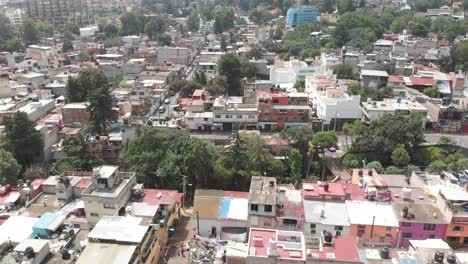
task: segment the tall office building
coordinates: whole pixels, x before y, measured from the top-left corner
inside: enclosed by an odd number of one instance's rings
[[[314,22],[318,20],[319,18],[320,13],[316,9],[312,8],[289,8],[287,12],[287,20],[286,18],[288,28],[294,28],[299,25],[306,23]]]
[[[22,0],[21,3],[22,8],[26,10],[26,16],[39,19],[47,20],[55,24],[61,24],[69,22],[73,22],[79,25],[87,25],[95,22],[95,0]]]

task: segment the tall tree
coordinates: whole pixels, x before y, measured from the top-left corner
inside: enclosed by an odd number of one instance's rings
[[[104,74],[101,70],[95,69],[86,69],[80,71],[77,77],[72,77],[68,79],[66,90],[66,96],[68,101],[73,102],[82,102],[87,101],[89,92],[96,90],[99,88],[108,87],[108,81]]]
[[[227,89],[226,94],[231,95],[241,95],[240,87],[241,88],[240,78],[241,74],[241,65],[239,57],[234,54],[230,53],[222,56],[219,62],[218,61],[218,66],[219,74],[225,76],[228,85]]]
[[[399,167],[403,167],[407,165],[411,160],[411,159],[408,153],[404,147],[405,146],[401,145],[392,152],[391,158],[394,164]]]
[[[15,36],[12,25],[11,24],[9,19],[2,13],[0,15],[0,43],[3,43],[10,39],[11,39]]]
[[[166,23],[164,19],[160,16],[156,16],[156,17],[151,18],[151,20],[145,24],[144,29],[144,31],[152,40],[156,35],[164,33],[166,29]]]
[[[16,160],[12,154],[6,150],[0,149],[0,182],[3,184],[7,183],[12,184],[16,184],[17,177],[21,169],[21,167]]]
[[[196,32],[199,30],[200,24],[200,20],[198,12],[195,10],[193,10],[188,17],[187,22],[187,26],[188,30],[192,32]]]
[[[67,155],[65,159],[58,161],[56,166],[59,173],[67,170],[76,171],[92,171],[93,168],[102,164],[103,162],[94,155],[90,153],[86,150],[86,143],[82,135],[78,134],[79,135],[69,137],[64,140],[62,145],[64,150]]]
[[[23,40],[27,46],[28,45],[35,44],[39,42],[40,40],[40,35],[38,30],[33,20],[29,19],[25,19],[23,22]]]
[[[139,34],[140,32],[140,26],[139,21],[136,14],[132,12],[127,12],[129,13],[125,13],[120,17],[121,25],[121,35],[132,35]]]
[[[26,113],[22,112],[16,112],[13,116],[9,116],[4,118],[5,131],[7,140],[16,159],[24,168],[33,163],[37,157],[42,157],[43,147],[44,144],[42,136],[39,131],[35,129],[35,124],[31,121]]]
[[[107,85],[101,88],[91,91],[88,98],[90,105],[89,103],[88,109],[90,113],[90,120],[92,123],[95,132],[103,134],[106,129],[109,122],[117,120],[117,114],[115,110],[114,112],[112,98],[110,94],[108,86]]]

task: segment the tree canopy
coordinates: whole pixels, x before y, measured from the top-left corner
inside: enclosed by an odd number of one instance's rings
[[[31,121],[26,113],[17,111],[13,116],[8,116],[4,118],[5,132],[7,141],[15,158],[24,168],[29,165],[42,156],[43,150],[43,145],[44,145],[42,136],[39,131],[35,129],[35,124]]]
[[[5,184],[7,183],[12,184],[16,184],[17,178],[18,175],[21,169],[21,165],[19,164],[11,153],[3,149],[0,149],[0,180],[1,184]]]
[[[102,71],[97,69],[85,69],[80,71],[77,77],[70,77],[67,84],[66,89],[66,97],[69,102],[83,102],[88,100],[88,97],[91,91],[94,91],[99,89],[105,87],[107,88],[109,84],[107,79]]]
[[[239,57],[235,54],[229,53],[222,56],[218,63],[219,74],[226,77],[227,85],[227,94],[232,95],[241,95],[241,85],[240,81],[241,77],[241,63]]]

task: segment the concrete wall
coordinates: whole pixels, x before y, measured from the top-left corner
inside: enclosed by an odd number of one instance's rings
[[[199,231],[200,236],[205,237],[210,237],[213,225],[215,227],[216,227],[217,236],[218,240],[220,237],[221,229],[219,221],[215,219],[199,219],[200,230]],[[192,219],[192,226],[196,231],[198,227],[197,219],[198,218],[194,217]]]
[[[315,235],[320,235],[323,231],[327,231],[335,235],[336,232],[335,227],[334,225],[326,225],[319,223],[314,223],[316,224],[315,231],[316,229]],[[311,224],[313,223],[309,223],[307,222],[305,223],[304,224],[304,233],[305,235],[309,234],[313,234],[310,232],[312,231]],[[349,226],[343,226],[343,230],[339,232],[341,232],[341,236],[349,236],[350,228]]]

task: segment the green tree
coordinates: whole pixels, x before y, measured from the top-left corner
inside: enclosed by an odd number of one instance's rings
[[[67,82],[66,93],[67,100],[70,102],[82,102],[87,101],[89,93],[100,88],[107,87],[109,82],[102,71],[98,69],[85,69],[80,71],[77,77],[70,77]]]
[[[40,40],[40,35],[33,20],[29,19],[25,19],[23,22],[23,40],[27,46],[28,45],[35,44],[39,42]]]
[[[441,173],[442,171],[446,171],[448,168],[447,164],[440,160],[437,160],[433,162],[425,169],[429,172],[432,173]]]
[[[404,30],[406,26],[406,22],[403,18],[399,17],[398,17],[396,18],[395,19],[390,26],[390,32],[395,33],[400,33]]]
[[[157,17],[153,17],[150,21],[145,24],[144,28],[144,32],[152,39],[157,35],[164,33],[166,29],[166,23],[164,19],[160,16],[155,16]]]
[[[69,32],[75,35],[79,35],[80,34],[79,27],[78,25],[72,22],[69,22],[61,26],[61,30],[64,34],[64,32]]]
[[[369,162],[366,166],[366,168],[373,169],[375,169],[378,173],[382,173],[383,171],[383,167],[381,163],[377,161],[371,161],[373,162]]]
[[[355,7],[352,0],[337,0],[337,7],[339,14],[343,14],[346,12],[351,12],[355,11],[356,8]]]
[[[103,164],[103,161],[98,159],[96,156],[88,152],[86,148],[86,143],[82,135],[80,134],[74,136],[68,137],[64,139],[62,144],[64,151],[67,155],[66,159],[59,160],[56,167],[59,173],[66,171],[92,171],[93,168]]]
[[[313,136],[312,140],[312,144],[316,146],[320,146],[326,148],[328,148],[336,146],[338,141],[337,136],[335,131],[321,131],[323,132],[318,132]]]
[[[4,50],[6,51],[13,52],[21,52],[25,50],[25,46],[24,48],[23,41],[19,38],[13,38],[9,39],[2,45]]]
[[[0,15],[0,43],[4,43],[8,40],[14,38],[15,34],[12,26],[9,19],[2,13]]]
[[[346,64],[341,64],[336,66],[333,72],[336,74],[338,79],[354,79],[353,69],[352,65]]]
[[[119,31],[118,27],[114,24],[107,24],[103,29],[104,34],[105,32],[106,37],[113,37],[117,35]]]
[[[387,174],[400,175],[405,173],[405,170],[402,169],[395,166],[387,166],[389,167],[385,168],[384,173]]]
[[[442,145],[453,145],[454,143],[452,139],[450,137],[446,136],[441,136],[438,143]]]
[[[12,116],[8,116],[4,118],[5,132],[7,141],[16,160],[25,168],[34,162],[37,158],[42,156],[43,150],[43,145],[44,145],[42,136],[39,131],[35,129],[35,124],[31,121],[26,113],[22,112],[17,112]]]
[[[104,28],[108,25],[108,20],[109,22],[108,18],[102,17],[101,17],[97,19],[97,22],[98,28],[100,32],[104,32]]]
[[[320,12],[323,13],[333,13],[334,11],[334,6],[336,1],[332,0],[323,0],[322,2],[321,0]]]
[[[207,77],[204,71],[195,71],[194,74],[194,79],[193,77],[194,81],[195,81],[201,85],[207,85]]]
[[[165,34],[161,34],[158,36],[158,40],[157,40],[160,46],[171,46],[172,44],[172,40],[171,35],[163,33]]]
[[[187,19],[187,26],[188,30],[192,32],[196,32],[199,30],[200,24],[200,18],[198,12],[195,10],[193,10],[190,14]]]
[[[17,177],[21,169],[21,165],[18,164],[18,163],[12,154],[6,150],[0,149],[0,179],[3,185],[4,184],[8,183],[14,185],[15,185],[17,180]]]
[[[439,91],[437,87],[428,87],[423,90],[423,93],[427,96],[431,97],[432,98],[437,98],[439,94]]]
[[[289,155],[289,164],[291,171],[291,177],[295,179],[299,179],[302,175],[302,172],[303,158],[299,150],[292,148]]]
[[[392,160],[395,165],[399,167],[402,167],[407,166],[411,159],[408,153],[404,147],[403,145],[400,146],[393,150],[391,157]]]
[[[202,87],[200,84],[194,81],[188,80],[177,80],[171,84],[169,88],[170,90],[175,92],[180,93],[180,96],[185,97],[191,97],[193,93],[196,89],[201,89]]]
[[[67,41],[69,40],[65,41],[64,42],[62,48],[62,52],[65,52],[63,53],[70,51],[74,49],[72,44],[71,41]]]
[[[225,95],[225,94],[227,90],[227,84],[226,77],[222,76],[215,76],[215,77],[211,79],[208,83],[206,87],[206,91],[210,94],[216,96]]]
[[[54,26],[51,22],[42,20],[35,20],[34,23],[37,30],[42,37],[52,37],[54,33]]]
[[[244,77],[251,78],[255,77],[257,73],[257,70],[256,65],[246,60],[243,60],[241,63],[241,77]]]
[[[95,132],[103,134],[106,129],[108,124],[112,121],[115,121],[117,118],[117,113],[113,109],[112,98],[110,94],[108,84],[99,89],[93,90],[90,93],[88,97],[89,104],[88,108],[90,115],[90,120],[93,126]]]
[[[309,168],[310,155],[309,154],[309,143],[312,139],[313,135],[313,131],[309,128],[305,127],[299,127],[295,128],[287,129],[287,135],[289,140],[292,147],[300,151],[300,153],[303,159],[302,162],[302,175],[306,176],[307,171]]]
[[[241,93],[240,89],[241,87],[240,79],[241,75],[241,63],[239,57],[234,54],[230,53],[222,56],[218,63],[218,68],[219,74],[226,77],[227,85],[227,94],[232,96],[233,95],[240,95]]]
[[[134,35],[140,33],[140,25],[136,14],[131,12],[127,12],[129,13],[125,13],[120,17],[121,25],[121,34],[124,35]]]
[[[348,87],[347,92],[351,95],[362,95],[363,93],[363,88],[358,85],[360,84],[356,83],[351,83]]]
[[[461,70],[465,72],[468,71],[468,41],[462,41],[464,42],[457,43],[454,48],[453,52],[451,54],[451,58],[452,56],[453,63],[456,69]]]
[[[360,128],[352,147],[354,152],[359,153],[379,153],[384,158],[389,158],[394,150],[402,144],[409,153],[424,140],[424,136],[422,129],[421,116],[417,114],[413,114],[409,116],[386,114],[384,114],[377,120],[371,122],[369,126]]]
[[[233,28],[234,24],[234,15],[232,9],[223,8],[223,9],[218,10],[215,15],[214,28],[215,35],[223,32],[228,29]]]

